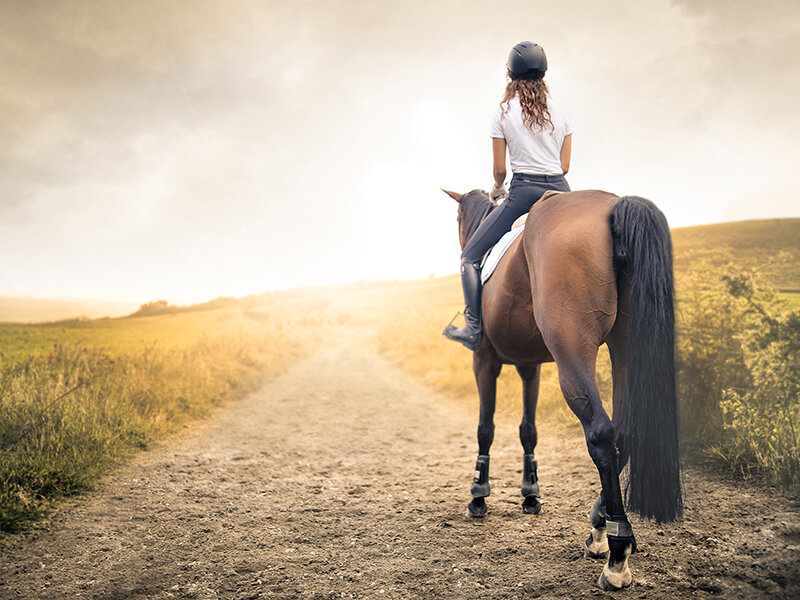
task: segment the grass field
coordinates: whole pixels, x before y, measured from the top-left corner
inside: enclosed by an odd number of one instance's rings
[[[317,296],[298,291],[253,296],[239,300],[227,299],[223,302],[212,302],[200,307],[167,307],[161,314],[114,318],[87,319],[82,317],[35,324],[11,323],[0,323],[0,356],[8,360],[30,355],[46,354],[54,344],[74,344],[103,349],[113,353],[135,351],[153,347],[164,349],[178,348],[193,344],[205,338],[226,334],[251,334],[286,330],[297,325],[302,325],[323,315],[326,302]]]
[[[787,293],[785,292],[780,295],[787,301],[788,306],[793,309],[800,309],[800,292],[791,292]]]
[[[778,291],[800,293],[800,218],[788,219],[767,219],[679,228],[672,230],[676,272],[679,278],[705,262],[715,267],[723,267],[731,262],[742,267],[756,268]]]
[[[79,319],[35,325],[0,324],[0,532],[13,532],[49,510],[54,501],[86,490],[114,464],[193,421],[213,413],[216,408],[258,386],[265,377],[276,374],[312,347],[316,339],[309,325],[325,326],[325,302],[298,292],[255,297],[208,307],[204,310],[167,308],[163,315],[91,320]]]
[[[32,323],[61,320],[75,317],[81,315],[88,318],[117,317],[128,315],[137,309],[138,304],[131,302],[118,302],[83,300],[54,300],[0,296],[0,322],[13,322]]]

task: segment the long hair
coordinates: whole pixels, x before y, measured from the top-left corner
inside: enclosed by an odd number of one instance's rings
[[[503,98],[500,104],[504,106],[502,114],[505,115],[509,109],[509,102],[513,97],[518,96],[521,107],[524,125],[532,129],[542,130],[548,127],[553,127],[547,101],[549,89],[544,80],[544,72],[536,72],[536,73],[508,80]]]

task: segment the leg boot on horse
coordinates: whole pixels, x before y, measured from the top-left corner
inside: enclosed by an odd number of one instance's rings
[[[530,364],[528,365],[517,365],[517,370],[523,382],[523,417],[519,429],[519,437],[524,450],[521,492],[524,499],[522,505],[522,512],[526,514],[539,514],[541,507],[537,468],[534,453],[538,438],[535,422],[535,416],[538,399],[541,364]]]
[[[489,480],[489,468],[490,456],[481,454],[477,459],[471,492],[473,498],[472,502],[468,505],[468,512],[469,516],[479,518],[485,516],[488,510],[485,500],[490,494],[491,490]]]
[[[495,433],[494,417],[496,402],[496,382],[502,368],[502,364],[494,351],[488,345],[484,345],[480,350],[473,355],[473,368],[479,391],[480,403],[480,412],[477,436],[479,455],[477,461],[471,489],[472,500],[468,506],[468,515],[474,517],[484,517],[488,511],[485,499],[490,494],[489,473],[489,454]]]
[[[533,454],[525,454],[523,458],[523,474],[521,492],[524,498],[522,506],[522,512],[526,514],[538,514],[541,510],[541,504],[539,500],[539,488],[537,470],[537,465]]]
[[[602,486],[602,496],[606,503],[605,534],[609,550],[608,560],[598,580],[598,585],[603,589],[618,589],[629,586],[633,577],[628,564],[628,556],[636,551],[636,541],[624,510],[617,460],[614,429],[610,419],[603,409],[594,379],[589,374],[595,365],[585,365],[583,358],[562,357],[556,353],[559,366],[559,377],[563,393],[570,407],[583,425],[588,451],[597,468]],[[602,554],[602,543],[601,522],[599,517],[591,538],[593,543],[597,529],[598,545],[593,548],[587,543],[587,550]],[[602,511],[598,507],[598,517]]]

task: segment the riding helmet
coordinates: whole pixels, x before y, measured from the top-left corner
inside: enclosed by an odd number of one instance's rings
[[[515,45],[510,52],[507,63],[507,67],[513,80],[523,76],[544,73],[547,69],[547,59],[543,48],[537,44],[529,41],[525,41]]]

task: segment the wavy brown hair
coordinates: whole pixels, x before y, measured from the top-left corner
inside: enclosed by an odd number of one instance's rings
[[[523,121],[531,130],[535,128],[542,129],[553,126],[546,98],[549,94],[549,89],[544,80],[544,73],[540,72],[532,75],[528,75],[514,79],[510,79],[507,84],[501,105],[505,104],[502,115],[509,110],[508,102],[516,95],[519,99],[522,111]]]

